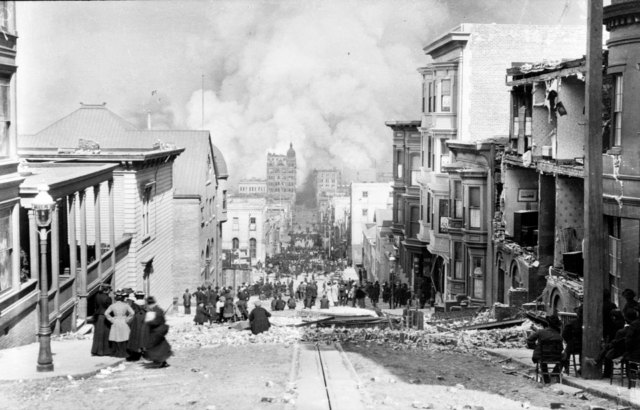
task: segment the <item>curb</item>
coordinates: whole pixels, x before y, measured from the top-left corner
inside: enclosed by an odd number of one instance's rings
[[[636,408],[637,404],[627,399],[605,391],[586,386],[579,382],[579,379],[569,376],[563,375],[562,380],[562,384],[572,387],[581,389],[585,392],[597,397],[607,399],[619,405],[630,406],[630,408]],[[510,356],[506,355],[486,349],[480,349],[493,356],[505,359],[513,358]],[[518,363],[524,366],[527,366],[526,364],[519,362]],[[533,366],[528,366],[530,368],[536,368]],[[612,389],[616,386],[611,386]]]
[[[109,367],[113,367],[118,366],[122,363],[126,361],[126,359],[121,359],[107,366],[101,367],[101,368],[84,373],[74,374],[70,375],[75,379],[84,379],[92,377],[101,372],[100,371]],[[58,379],[67,379],[68,374],[66,375],[53,375],[49,377],[28,378],[18,379],[0,379],[0,383],[7,383],[23,381],[53,380]]]

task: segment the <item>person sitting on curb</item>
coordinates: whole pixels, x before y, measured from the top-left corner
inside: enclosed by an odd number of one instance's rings
[[[282,299],[282,295],[280,294],[277,299],[275,303],[275,310],[277,311],[281,311],[285,309],[286,304]]]
[[[290,297],[287,303],[288,308],[291,310],[295,310],[296,306],[296,303],[295,296],[291,296],[293,297]]]
[[[329,309],[330,305],[329,301],[326,294],[324,294],[320,302],[320,309]]]

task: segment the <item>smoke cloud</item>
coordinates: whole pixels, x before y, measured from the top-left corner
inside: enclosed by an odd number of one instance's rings
[[[377,165],[379,171],[391,171],[391,132],[383,123],[390,120],[414,120],[420,118],[421,79],[416,69],[429,63],[421,49],[444,31],[462,23],[585,24],[585,0],[518,2],[510,0],[409,0],[239,1],[205,2],[23,2],[18,4],[19,50],[18,118],[21,133],[35,133],[78,108],[78,102],[108,102],[107,107],[142,129],[146,127],[148,111],[152,113],[152,127],[158,129],[208,129],[226,158],[232,182],[245,177],[266,177],[266,152],[285,153],[292,141],[300,167],[298,184],[313,168],[370,169]],[[56,32],[55,48],[49,33]]]

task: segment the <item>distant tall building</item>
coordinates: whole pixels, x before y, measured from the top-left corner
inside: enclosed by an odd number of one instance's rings
[[[327,207],[329,198],[336,196],[338,190],[341,185],[341,172],[336,169],[317,169],[315,172],[315,180],[316,202],[318,207],[323,210]]]
[[[238,195],[247,196],[256,196],[265,197],[267,194],[267,181],[258,179],[246,179],[240,181],[238,185]]]
[[[296,154],[291,143],[286,155],[281,155],[268,153],[267,162],[267,193],[270,198],[277,199],[295,200],[296,192],[297,171]]]

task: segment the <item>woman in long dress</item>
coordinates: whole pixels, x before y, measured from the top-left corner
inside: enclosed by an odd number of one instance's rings
[[[107,293],[109,289],[108,286],[101,285],[95,299],[96,309],[94,316],[94,321],[93,340],[91,354],[97,356],[107,356],[111,354],[111,350],[109,341],[110,327],[110,322],[105,317],[105,312],[113,302]]]
[[[155,363],[161,368],[170,367],[166,361],[173,353],[170,346],[165,337],[170,328],[166,324],[164,313],[160,307],[158,307],[154,297],[151,296],[147,298],[147,313],[145,319],[145,323],[148,330],[146,342],[146,348],[145,357]]]
[[[122,293],[116,293],[115,297],[116,301],[115,303],[109,306],[105,313],[105,318],[112,324],[109,334],[109,339],[112,349],[111,356],[124,358],[128,357],[127,348],[127,344],[129,340],[130,330],[128,323],[133,319],[135,313],[128,303],[123,302],[124,296]]]
[[[144,350],[145,327],[146,303],[144,299],[144,293],[140,291],[135,293],[135,300],[132,306],[132,308],[135,313],[133,319],[130,323],[130,334],[127,347],[129,354],[128,361],[136,361],[140,359]]]

